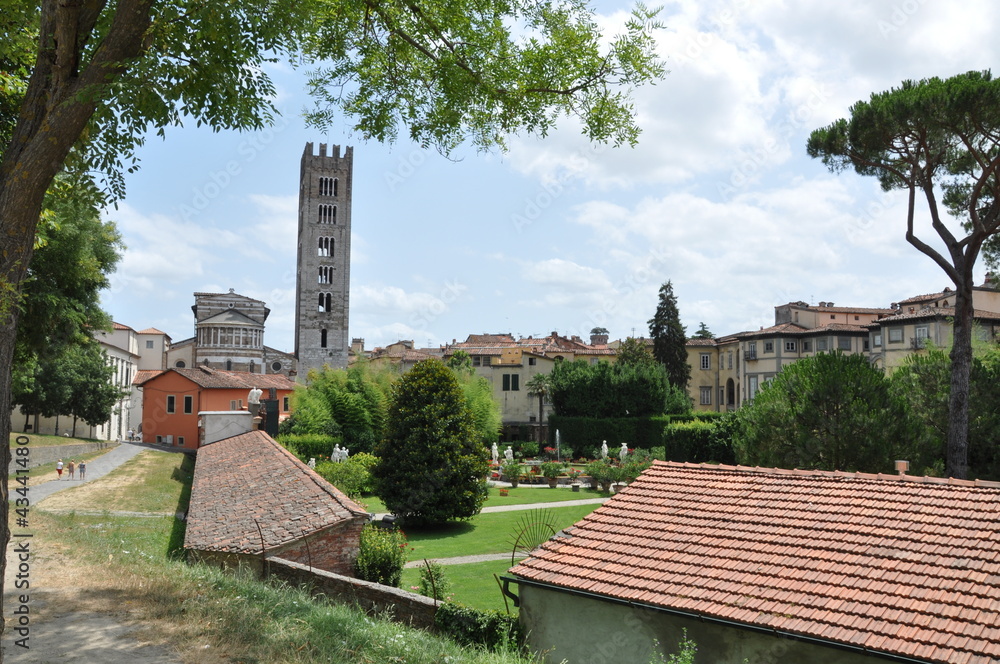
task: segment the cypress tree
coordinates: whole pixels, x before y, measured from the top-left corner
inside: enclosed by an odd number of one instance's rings
[[[656,360],[665,366],[670,382],[681,389],[686,389],[690,376],[690,367],[687,362],[686,331],[680,320],[680,316],[671,282],[667,281],[660,287],[658,305],[654,317],[648,321],[650,335],[653,340],[653,354]]]

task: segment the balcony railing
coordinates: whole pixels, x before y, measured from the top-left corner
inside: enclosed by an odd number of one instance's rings
[[[911,349],[917,350],[922,349],[926,347],[927,339],[926,337],[915,337],[910,339],[910,345]]]
[[[757,352],[755,348],[751,350],[744,350],[744,360],[747,361],[753,360],[757,360]]]

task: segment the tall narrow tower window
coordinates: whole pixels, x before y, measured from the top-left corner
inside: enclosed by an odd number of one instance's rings
[[[336,179],[328,177],[319,177],[319,195],[326,197],[336,196],[337,186]]]
[[[335,244],[334,238],[328,237],[320,237],[318,240],[318,251],[317,255],[321,257],[327,257],[332,256]]]
[[[328,204],[320,204],[318,207],[318,222],[322,224],[336,224],[336,206]]]
[[[324,307],[325,302],[323,293],[320,293],[318,297],[318,303],[317,312],[324,312],[326,311]]]
[[[331,293],[325,293],[325,308],[327,312],[332,311],[332,297]]]
[[[327,329],[320,329],[320,344],[321,348],[327,348],[327,337],[328,333]]]

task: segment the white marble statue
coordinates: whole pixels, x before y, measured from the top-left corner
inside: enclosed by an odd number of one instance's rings
[[[628,452],[627,444],[623,442],[620,449],[619,454],[620,462],[624,463],[627,456]]]
[[[339,444],[335,444],[333,451],[331,455],[331,462],[340,462],[342,459],[342,451]]]
[[[316,461],[315,458],[310,458],[307,465],[312,469],[315,469],[316,465]]]
[[[511,446],[508,445],[504,452],[504,456],[507,462],[513,462],[513,452]]]
[[[493,466],[498,464],[499,453],[497,444],[494,442],[491,449],[491,457]]]
[[[260,397],[263,391],[255,386],[248,392],[248,404],[255,405],[259,405],[260,401]]]
[[[601,451],[601,458],[606,461],[607,460],[608,452],[608,448],[606,440],[602,442]]]

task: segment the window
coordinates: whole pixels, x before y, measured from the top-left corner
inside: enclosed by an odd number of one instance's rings
[[[873,345],[876,347],[881,347],[882,345],[882,337],[881,333],[878,333],[873,335]]]
[[[323,204],[318,205],[318,222],[322,224],[337,224],[337,209],[335,205]]]
[[[284,395],[282,403],[282,408],[283,412],[287,412],[289,409],[289,397]]]
[[[915,334],[917,339],[927,339],[929,335],[929,328],[926,326],[919,326],[915,328]]]
[[[849,337],[838,337],[838,349],[848,351],[852,350],[852,339]]]
[[[319,195],[328,197],[333,196],[333,197],[337,196],[338,184],[337,179],[328,177],[319,177]]]
[[[233,364],[231,359],[227,359],[226,362],[226,370],[228,371],[232,371],[232,368]]]
[[[855,315],[854,318],[855,321],[858,321],[859,320],[859,316],[857,315]]]
[[[817,351],[826,351],[828,347],[827,339],[818,339],[816,342],[816,347]]]
[[[184,395],[184,414],[191,414],[193,411],[193,395]]]
[[[728,351],[728,369],[733,369],[733,351]]]
[[[182,360],[178,360],[175,364],[176,369],[177,368],[184,368],[186,367],[186,363]]]
[[[864,340],[863,338],[863,351],[868,352],[870,349],[869,339],[865,338]]]
[[[531,366],[535,366],[536,364],[536,358],[532,357],[528,357],[528,365]]]
[[[803,353],[804,352],[811,352],[812,348],[812,342],[808,340],[804,340],[802,346]]]
[[[272,371],[276,373],[281,371],[282,367],[282,366],[281,362],[277,361],[276,361],[272,363],[271,367]]]
[[[712,391],[713,391],[711,387],[700,387],[700,405],[711,405],[712,401]]]
[[[168,395],[166,398],[166,411],[169,415],[175,413],[175,395]]]
[[[786,352],[795,352],[797,347],[796,341],[793,340],[785,342],[784,348]]]
[[[748,376],[748,385],[747,396],[748,400],[752,400],[758,390],[758,376]]]
[[[835,314],[832,314],[830,315],[830,319],[836,320],[834,319],[836,318]]]
[[[764,353],[773,353],[774,351],[774,343],[771,341],[767,341],[765,342],[764,343]]]
[[[711,370],[711,355],[708,353],[700,353],[700,368],[703,370]],[[701,403],[705,403],[704,401]]]
[[[146,340],[146,346],[144,346],[148,349],[153,349],[154,347],[154,340]]]
[[[510,391],[511,382],[510,377],[511,379],[511,374],[503,374],[502,379],[502,391]]]
[[[318,298],[318,305],[317,312],[330,312],[332,309],[332,293],[319,293]]]
[[[903,340],[903,328],[891,328],[889,331],[888,343],[901,343]]]
[[[320,237],[318,240],[318,256],[323,257],[328,257],[332,256],[335,245],[334,242],[334,238],[326,237]]]
[[[237,400],[231,400],[230,405],[230,410],[243,410],[243,402],[242,398]]]
[[[519,374],[503,374],[502,379],[502,391],[519,391]]]
[[[491,360],[489,356],[482,356],[481,359],[481,366],[487,367],[491,365]]]
[[[719,404],[721,405],[725,404],[725,387],[720,387],[719,390]]]
[[[320,344],[321,348],[326,348],[327,346],[328,333],[327,329],[320,329]]]
[[[473,356],[472,359],[472,366],[476,367],[481,366],[481,357],[479,356]]]

